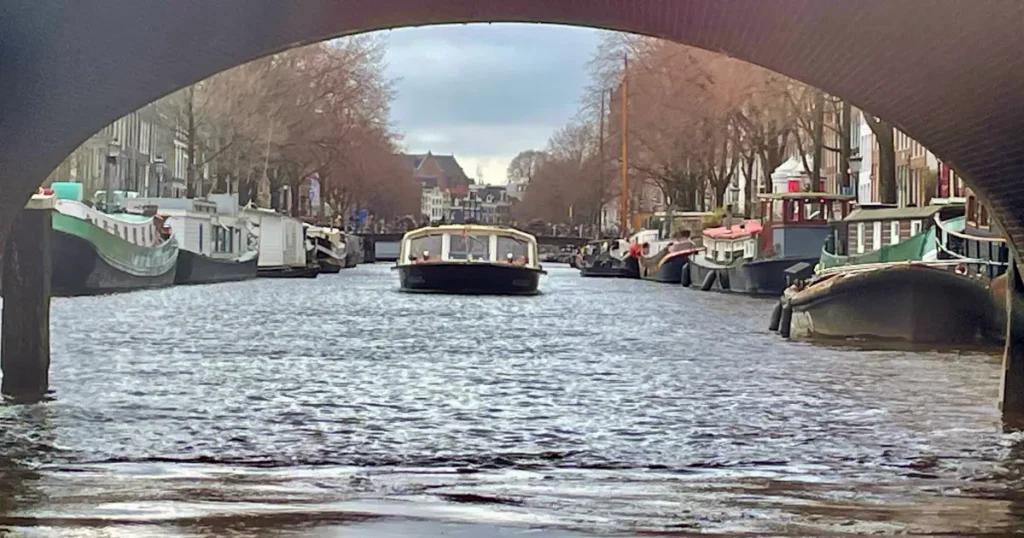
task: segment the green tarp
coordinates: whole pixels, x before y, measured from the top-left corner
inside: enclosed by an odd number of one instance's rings
[[[935,227],[929,225],[928,229],[906,240],[894,245],[887,245],[878,250],[857,255],[847,256],[839,256],[829,253],[823,249],[821,255],[818,268],[819,271],[841,266],[865,264],[911,261],[921,261],[925,254],[936,249]]]

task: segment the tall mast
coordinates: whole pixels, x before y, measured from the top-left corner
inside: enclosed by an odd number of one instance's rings
[[[605,163],[604,146],[605,110],[604,89],[602,89],[600,95],[599,136],[599,165],[598,174],[599,186],[597,190],[598,198],[598,210],[596,222],[595,239],[599,238],[603,227],[603,209],[605,185],[604,176],[604,167]]]
[[[627,142],[628,122],[628,55],[624,55],[624,67],[622,83],[621,100],[622,104],[621,115],[621,142],[622,146],[621,153],[621,168],[620,225],[621,233],[625,235],[628,231],[628,146]]]

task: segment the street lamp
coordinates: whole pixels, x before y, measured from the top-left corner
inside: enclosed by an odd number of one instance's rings
[[[153,168],[156,175],[156,197],[162,197],[162,184],[165,168],[166,170],[166,163],[162,155],[157,155],[153,162]]]
[[[112,177],[115,172],[117,166],[117,162],[120,152],[120,145],[117,138],[113,138],[109,143],[106,161],[106,170],[104,176],[104,211],[109,213],[113,200],[113,193],[111,189],[113,181]]]

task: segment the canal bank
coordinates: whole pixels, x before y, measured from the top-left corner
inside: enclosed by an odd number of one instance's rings
[[[290,532],[296,536],[344,535],[363,525],[436,529],[438,525],[463,524],[601,534],[646,530],[805,535],[829,532],[1000,532],[1018,528],[1013,501],[1006,498],[1024,464],[1011,438],[1001,434],[996,400],[1000,367],[998,356],[918,351],[869,351],[782,341],[763,327],[774,302],[735,295],[707,294],[640,280],[583,279],[569,267],[546,266],[543,296],[513,298],[403,295],[387,264],[354,267],[343,279],[252,281],[53,301],[52,402],[1,409],[0,459],[14,467],[2,476],[20,479],[0,523],[23,534],[70,536],[82,529],[113,534],[144,524],[153,534],[254,536]]]

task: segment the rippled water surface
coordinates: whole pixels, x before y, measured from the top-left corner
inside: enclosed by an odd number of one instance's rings
[[[444,536],[597,535],[635,533],[799,535],[873,533],[994,534],[1023,528],[1018,438],[1001,433],[997,404],[999,357],[979,352],[878,351],[787,342],[765,330],[772,302],[640,281],[584,279],[568,268],[550,268],[541,296],[518,298],[411,295],[397,292],[397,277],[384,265],[369,265],[312,280],[266,280],[54,301],[51,403],[0,408],[0,526],[24,536]]]

